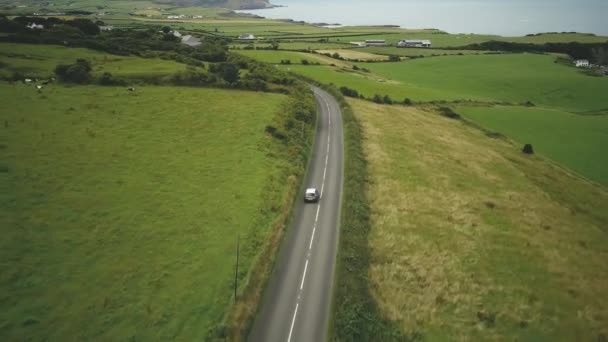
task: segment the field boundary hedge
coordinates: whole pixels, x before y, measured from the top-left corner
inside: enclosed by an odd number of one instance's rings
[[[316,104],[312,91],[302,84],[296,86],[294,91],[285,105],[277,114],[272,125],[266,126],[266,132],[270,140],[269,154],[274,158],[285,160],[288,164],[280,174],[280,177],[271,181],[269,187],[285,188],[285,182],[289,183],[286,190],[282,190],[282,199],[279,207],[264,208],[275,215],[271,224],[270,233],[244,279],[239,281],[243,284],[238,288],[236,301],[227,313],[222,322],[211,336],[216,339],[234,341],[241,341],[246,339],[252,327],[256,315],[259,310],[262,298],[275,266],[277,254],[286,232],[292,220],[296,201],[304,186],[303,180],[307,172],[315,136],[317,119]]]

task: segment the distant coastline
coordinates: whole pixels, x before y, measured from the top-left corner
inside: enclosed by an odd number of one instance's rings
[[[319,0],[275,0],[263,10],[242,10],[236,12],[252,14],[269,19],[278,19],[317,24],[341,23],[339,26],[396,27],[419,29],[434,27],[442,31],[455,34],[476,34],[510,36],[523,36],[530,33],[551,32],[573,32],[592,33],[599,36],[608,36],[608,23],[603,16],[608,10],[608,3],[600,2],[596,0],[580,0],[575,3],[562,2],[548,7],[542,4],[531,2],[522,7],[508,2],[486,2],[482,4],[457,0],[414,0],[406,2],[396,2],[389,0],[378,0],[372,4],[365,0],[352,0],[347,3],[343,0],[323,2]],[[426,13],[422,17],[419,13]]]

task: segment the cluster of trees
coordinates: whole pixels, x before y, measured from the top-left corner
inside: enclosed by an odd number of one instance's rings
[[[164,28],[159,27],[141,31],[125,30],[114,30],[100,34],[99,27],[103,22],[96,22],[86,19],[63,20],[56,18],[28,17],[18,17],[13,20],[0,16],[0,32],[11,33],[7,36],[0,37],[0,41],[4,41],[37,44],[51,44],[75,47],[82,47],[99,50],[118,55],[134,55],[144,57],[159,57],[197,66],[202,66],[202,61],[213,62],[225,62],[228,57],[228,46],[225,40],[213,37],[207,37],[200,46],[192,47],[181,44],[181,40]],[[31,30],[25,26],[31,23],[44,25],[44,29]]]
[[[608,50],[608,43],[581,43],[577,42],[563,43],[548,43],[544,44],[518,43],[498,41],[490,41],[481,43],[469,45],[462,49],[477,50],[520,52],[555,53],[562,53],[570,55],[573,59],[586,59],[594,61],[597,64],[607,64],[606,58],[606,54]]]

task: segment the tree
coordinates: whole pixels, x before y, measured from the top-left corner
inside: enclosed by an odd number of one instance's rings
[[[592,49],[592,53],[593,59],[594,62],[599,65],[608,65],[608,48],[598,47]]]
[[[384,103],[383,102],[383,98],[380,95],[376,94],[373,98],[373,102],[380,104]]]
[[[77,59],[76,63],[68,65],[59,64],[55,69],[55,73],[59,79],[65,82],[78,83],[84,83],[88,82],[91,78],[90,73],[92,69],[91,63],[87,60],[83,59]]]
[[[278,50],[279,48],[279,43],[275,40],[274,39],[271,43],[271,46],[272,50]]]
[[[162,32],[166,33],[164,34],[169,34],[171,31],[171,27],[167,26],[163,26],[165,27],[162,27]]]
[[[407,106],[411,106],[413,103],[411,99],[409,98],[405,98],[403,102],[403,104]]]
[[[219,72],[223,80],[225,80],[228,84],[233,85],[237,83],[239,81],[240,77],[239,69],[237,65],[230,63],[222,63],[219,67]]]
[[[89,35],[98,35],[100,32],[99,26],[95,24],[95,23],[88,19],[77,18],[77,19],[70,20],[65,22],[66,24],[67,25],[75,27],[81,30],[84,34]]]
[[[393,103],[392,99],[387,95],[385,95],[383,99],[383,101],[385,104],[389,104],[392,105]]]
[[[523,153],[531,155],[535,153],[534,152],[532,144],[526,144],[522,150]]]

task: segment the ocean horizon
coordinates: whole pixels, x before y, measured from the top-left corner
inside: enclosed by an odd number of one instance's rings
[[[598,35],[608,35],[608,0],[511,0],[412,0],[408,1],[388,0],[369,1],[361,0],[333,0],[329,2],[317,0],[276,0],[271,3],[280,7],[258,10],[246,10],[237,12],[249,13],[272,19],[289,19],[311,23],[341,24],[345,26],[394,25],[410,29],[420,29],[433,28],[452,33],[492,34],[506,36],[522,36],[528,34],[548,32],[573,32],[590,33]]]

